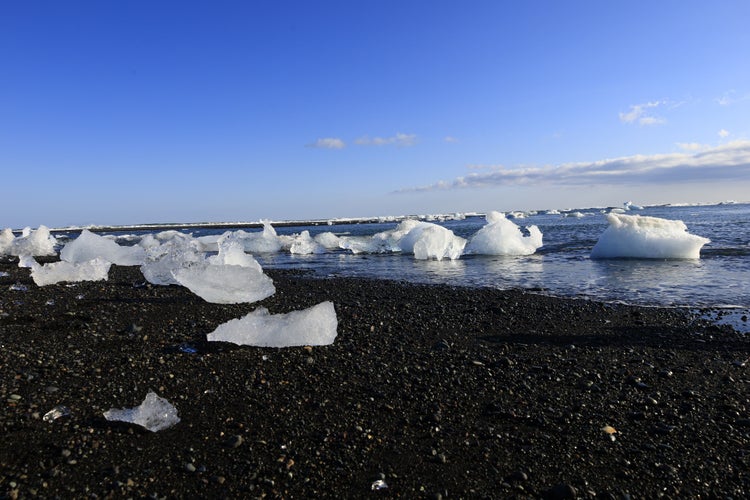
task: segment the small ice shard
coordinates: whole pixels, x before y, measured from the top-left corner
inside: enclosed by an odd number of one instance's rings
[[[73,263],[62,261],[40,265],[34,261],[31,267],[31,277],[38,286],[43,286],[63,282],[98,281],[104,281],[108,280],[108,273],[111,266],[111,263],[102,259],[96,258],[92,260],[80,263]]]
[[[13,239],[10,246],[9,254],[17,256],[23,255],[40,256],[48,256],[57,255],[54,248],[57,242],[55,238],[51,235],[50,231],[47,227],[42,225],[35,230],[29,228],[25,228],[21,236]]]
[[[271,279],[257,268],[234,265],[225,265],[207,264],[182,268],[172,271],[172,276],[177,283],[185,287],[208,302],[223,304],[249,303],[261,300],[274,294],[275,288]]]
[[[71,410],[67,407],[63,405],[58,405],[43,415],[42,420],[46,422],[51,422],[56,420],[59,418],[71,415]]]
[[[222,341],[234,343],[240,345],[248,345],[262,347],[285,347],[315,345],[329,345],[333,343],[336,336],[338,323],[336,313],[332,302],[326,301],[305,310],[295,311],[285,314],[271,315],[266,308],[260,308],[241,318],[232,320],[220,325],[211,333],[207,335],[207,341]]]
[[[103,413],[104,417],[109,421],[119,421],[131,423],[139,425],[152,432],[156,432],[170,427],[180,422],[176,408],[165,399],[160,397],[151,390],[146,396],[143,402],[138,407],[118,409],[113,408]]]
[[[65,261],[75,263],[79,263],[88,261],[98,258],[105,260],[117,265],[126,266],[140,265],[145,261],[146,253],[143,247],[137,245],[133,246],[121,246],[114,241],[96,234],[84,229],[78,237],[65,245],[60,252],[60,258]]]
[[[688,233],[687,228],[683,221],[636,215],[627,215],[610,213],[606,215],[609,226],[602,234],[590,253],[592,259],[616,258],[682,259],[700,259],[700,248],[711,241],[709,239]]]
[[[372,483],[371,488],[372,491],[379,491],[385,489],[389,488],[388,487],[387,483],[382,479],[378,479]]]
[[[536,225],[528,226],[529,236],[523,236],[520,228],[501,213],[493,211],[486,215],[487,224],[478,231],[470,240],[466,247],[466,254],[495,255],[530,255],[543,245],[543,235]]]

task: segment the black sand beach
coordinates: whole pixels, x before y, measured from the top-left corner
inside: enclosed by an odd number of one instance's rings
[[[268,270],[278,293],[256,305],[210,305],[184,288],[147,286],[138,268],[112,266],[109,281],[37,287],[14,258],[0,258],[0,316],[0,498],[93,498],[149,497],[158,498],[358,498],[369,497],[439,498],[747,498],[750,494],[750,339],[726,327],[712,326],[680,310],[635,307],[547,297],[527,292],[430,286],[362,279],[316,279],[297,273]],[[326,300],[334,301],[339,323],[336,342],[328,347],[269,349],[206,342],[205,333],[262,305],[277,313],[305,308]],[[151,389],[177,407],[181,423],[154,434],[133,425],[109,422],[102,415],[107,409],[138,406]],[[59,404],[70,408],[71,415],[47,423],[41,416]],[[28,290],[11,290],[18,283]]]

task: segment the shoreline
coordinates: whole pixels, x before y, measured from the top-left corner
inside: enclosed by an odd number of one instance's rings
[[[276,294],[256,304],[210,305],[183,288],[146,285],[137,267],[112,266],[109,281],[37,287],[15,259],[0,259],[0,299],[0,380],[3,403],[0,424],[5,446],[0,447],[0,495],[11,497],[153,496],[158,497],[302,497],[347,498],[377,496],[416,498],[514,497],[521,498],[582,498],[747,496],[750,492],[750,338],[728,327],[716,325],[680,309],[635,306],[556,297],[519,290],[472,289],[359,278],[317,278],[302,272],[267,269],[277,288]],[[332,346],[305,348],[259,348],[207,342],[204,334],[263,305],[275,314],[309,307],[325,300],[333,301],[339,322],[337,338]],[[176,406],[182,422],[157,434],[103,419],[104,410],[140,405],[149,389]],[[45,423],[40,417],[58,404],[71,408],[71,416]],[[15,282],[27,287],[26,291],[8,289]]]

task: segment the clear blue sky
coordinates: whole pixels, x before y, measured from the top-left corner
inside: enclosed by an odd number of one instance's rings
[[[638,203],[750,200],[750,3],[746,1],[436,1],[67,1],[5,2],[0,9],[0,227],[316,218],[616,205],[628,200]]]

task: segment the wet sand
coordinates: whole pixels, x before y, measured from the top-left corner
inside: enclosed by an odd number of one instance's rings
[[[112,266],[109,281],[37,287],[14,258],[0,260],[0,315],[0,498],[57,497],[353,498],[374,497],[431,498],[679,498],[748,497],[750,489],[750,338],[727,327],[714,326],[679,309],[644,308],[547,297],[529,292],[463,288],[361,279],[318,279],[299,273],[268,270],[278,293],[257,304],[211,305],[181,287],[147,286],[138,268]],[[206,342],[205,336],[223,322],[242,316],[262,304],[275,314],[309,307],[325,300],[334,302],[339,322],[336,343],[325,347],[272,349]],[[150,389],[176,406],[182,422],[154,434],[134,425],[105,421],[105,410],[139,405]],[[69,407],[71,414],[48,423],[41,417],[57,405]]]

